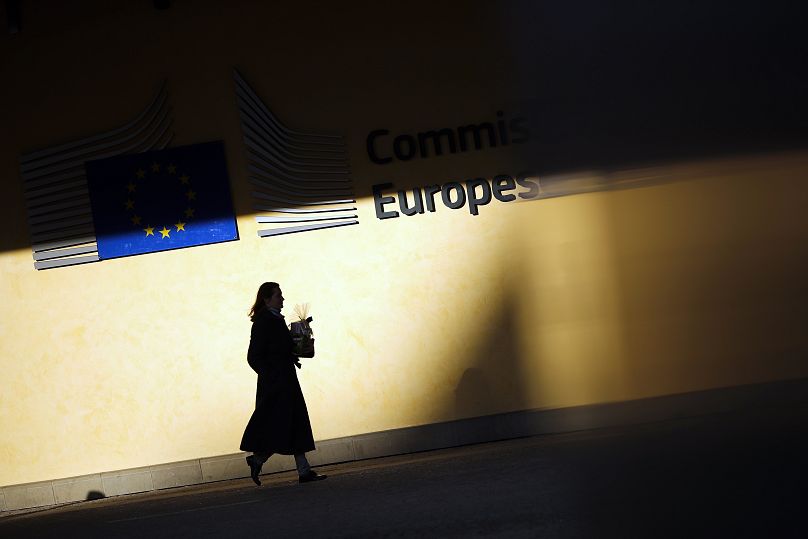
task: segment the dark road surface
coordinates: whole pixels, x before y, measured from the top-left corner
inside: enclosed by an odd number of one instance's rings
[[[808,537],[808,409],[767,408],[631,426],[536,437],[322,467],[317,470],[329,474],[328,480],[298,486],[294,472],[263,476],[264,486],[258,488],[248,479],[193,486],[82,503],[0,518],[0,538],[127,538],[306,537],[622,537]]]

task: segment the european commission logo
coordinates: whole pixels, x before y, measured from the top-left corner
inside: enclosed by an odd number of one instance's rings
[[[232,205],[222,142],[169,148],[173,133],[165,81],[149,105],[131,121],[112,130],[22,155],[20,162],[35,269],[43,270],[129,256],[239,239]],[[248,174],[260,238],[358,224],[345,140],[340,135],[294,130],[279,121],[238,73],[234,72],[238,108],[248,159]]]
[[[77,265],[100,261],[93,213],[85,163],[124,155],[163,150],[169,145],[173,137],[172,122],[165,81],[147,106],[127,123],[107,131],[21,155],[20,164],[35,269],[39,270]]]
[[[219,142],[207,143],[130,155],[121,156],[85,163],[99,256],[101,260],[234,240],[239,239],[230,196],[223,144]]]

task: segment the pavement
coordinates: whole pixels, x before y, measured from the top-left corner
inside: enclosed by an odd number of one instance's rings
[[[263,486],[257,488],[248,478],[64,505],[0,517],[0,538],[134,538],[138,539],[248,537],[276,538],[393,537],[546,537],[550,538],[651,537],[808,537],[808,408],[770,407],[643,424],[518,439],[320,467],[316,470],[329,475],[328,480],[299,485],[294,471],[262,476]]]

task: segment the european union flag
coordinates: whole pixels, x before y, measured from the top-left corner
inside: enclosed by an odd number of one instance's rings
[[[223,143],[219,141],[156,151],[114,157],[85,163],[97,241],[99,258],[105,259],[221,242],[239,239],[231,199]]]

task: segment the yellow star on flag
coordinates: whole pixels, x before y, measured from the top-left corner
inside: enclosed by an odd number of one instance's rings
[[[127,199],[126,203],[125,201],[125,206],[126,210],[132,210],[134,207],[134,201],[130,200],[132,199]]]
[[[173,164],[169,164],[168,169],[169,174],[175,174],[176,170],[176,166]]]
[[[184,213],[187,218],[190,218],[194,216],[194,209],[189,207],[189,208],[186,209]]]
[[[175,224],[177,231],[185,231],[185,227],[184,229],[186,223],[182,222],[179,222]]]
[[[149,226],[142,230],[146,231],[145,232],[147,237],[151,235],[152,236],[154,236],[154,227],[151,227]]]
[[[145,177],[145,171],[142,169],[140,169],[136,171],[136,174],[137,178],[142,179]]]
[[[188,200],[195,200],[196,195],[195,191],[189,189],[186,193]]]
[[[136,186],[131,180],[127,186],[128,192],[131,193],[135,191],[136,187]]]
[[[161,239],[168,237],[170,237],[169,232],[170,234],[170,229],[169,229],[164,226],[162,230],[160,230],[158,231],[162,234]]]
[[[137,225],[141,224],[141,220],[140,216],[136,215],[134,215],[131,219],[131,221],[133,225]]]
[[[189,182],[190,178],[191,177],[186,174],[184,174],[178,179],[180,180],[182,184],[187,185]]]
[[[152,172],[156,172],[155,173],[160,171],[160,166],[158,163],[154,162],[151,166]]]

